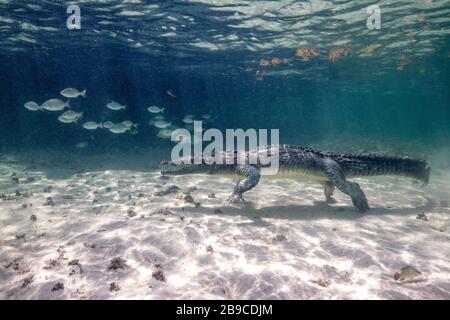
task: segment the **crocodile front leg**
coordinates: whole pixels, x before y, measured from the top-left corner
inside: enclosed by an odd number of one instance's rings
[[[324,190],[324,194],[326,198],[326,202],[329,203],[335,203],[337,202],[332,196],[334,192],[335,187],[334,184],[328,181],[323,183]]]
[[[250,165],[237,165],[235,171],[237,175],[244,177],[244,179],[237,182],[235,186],[232,194],[228,200],[229,203],[243,202],[244,200],[242,196],[243,193],[250,190],[255,187],[258,183],[260,179],[260,174],[259,170],[254,167]]]
[[[347,181],[340,165],[335,161],[329,158],[325,158],[323,161],[324,169],[332,184],[333,184],[341,191],[350,196],[354,205],[360,212],[364,212],[370,209],[365,195],[358,184],[353,182]]]

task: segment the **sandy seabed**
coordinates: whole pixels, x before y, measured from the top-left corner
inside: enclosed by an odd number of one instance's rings
[[[161,177],[155,166],[120,166],[107,161],[73,155],[53,156],[44,161],[30,155],[23,162],[18,157],[2,155],[0,163],[0,299],[450,299],[450,240],[449,229],[450,171],[433,170],[430,184],[425,189],[405,178],[387,177],[357,179],[367,196],[372,210],[364,214],[357,212],[346,195],[335,191],[336,204],[325,204],[321,185],[313,182],[290,180],[262,180],[256,188],[245,195],[246,203],[232,206],[225,205],[235,181],[207,175]],[[415,280],[401,282],[394,280],[394,274],[409,264],[422,273]]]

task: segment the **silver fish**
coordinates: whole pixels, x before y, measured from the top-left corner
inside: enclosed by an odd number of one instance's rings
[[[66,88],[60,92],[61,95],[68,98],[76,98],[80,96],[85,97],[86,97],[86,90],[80,91],[74,88]]]
[[[82,126],[84,129],[91,130],[95,130],[102,127],[102,125],[103,124],[92,121],[87,121],[89,122],[85,122]]]
[[[154,125],[158,128],[163,129],[168,127],[172,124],[164,120],[159,120],[154,123]]]
[[[122,105],[116,102],[113,101],[109,103],[108,102],[107,107],[110,109],[116,111],[123,109],[126,109],[126,105]]]
[[[81,142],[75,145],[75,147],[79,149],[83,149],[87,147],[88,147],[89,143],[87,142]]]
[[[67,107],[68,108],[70,108],[70,101],[63,102],[62,100],[58,99],[51,99],[44,102],[41,107],[46,110],[51,111],[59,111],[63,110]]]
[[[135,127],[139,126],[138,125],[129,120],[124,120],[126,121],[122,121],[121,123],[126,126],[126,127],[131,129],[131,128]]]
[[[110,129],[114,124],[110,121],[105,121],[107,122],[103,122],[103,125],[102,123],[103,128]]]
[[[152,113],[157,113],[164,112],[164,108],[160,108],[156,106],[149,106],[151,107],[147,108],[148,111]]]
[[[67,110],[69,111],[65,111],[62,115],[61,113],[61,117],[63,117],[67,119],[75,120],[75,121],[82,118],[83,116],[83,112],[76,112],[72,110]]]
[[[72,123],[77,121],[77,119],[70,119],[63,116],[59,116],[58,119],[60,122],[68,124],[68,123]]]
[[[165,139],[170,139],[171,137],[172,132],[173,130],[165,128],[166,129],[162,129],[158,132],[157,136],[160,138]]]
[[[124,124],[120,123],[117,124],[115,124],[110,128],[109,129],[112,133],[119,134],[124,133],[129,130],[131,129],[127,127]]]
[[[24,107],[31,111],[43,110],[41,109],[43,108],[36,103],[37,102],[30,101],[26,103],[25,102]]]
[[[189,124],[193,123],[194,121],[193,117],[189,116],[185,116],[182,120],[184,123]]]

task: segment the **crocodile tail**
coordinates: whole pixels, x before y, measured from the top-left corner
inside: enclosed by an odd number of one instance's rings
[[[402,158],[398,161],[400,161],[400,170],[398,174],[408,176],[423,182],[425,185],[428,184],[431,169],[428,165],[426,161],[406,158]]]
[[[421,181],[425,184],[428,184],[431,169],[428,165],[426,161],[422,160],[413,159],[406,157],[396,157],[376,155],[339,155],[335,160],[342,166],[345,174],[349,176],[364,176],[387,175],[397,175],[410,177]]]

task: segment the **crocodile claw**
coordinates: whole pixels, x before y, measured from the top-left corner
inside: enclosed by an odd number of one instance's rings
[[[240,203],[244,202],[244,200],[242,196],[242,194],[233,194],[229,197],[228,202],[229,204],[236,203]]]

